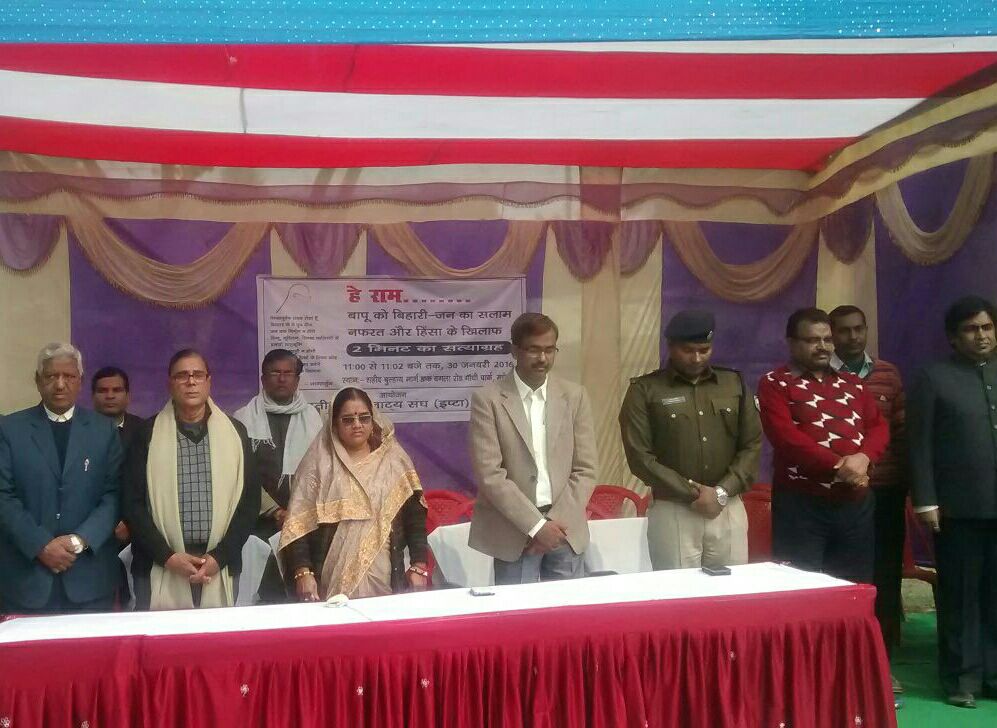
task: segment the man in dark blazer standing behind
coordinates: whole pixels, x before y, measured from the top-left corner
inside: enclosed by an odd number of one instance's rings
[[[470,428],[472,460],[478,485],[478,496],[472,518],[469,546],[494,558],[495,584],[525,583],[583,576],[582,554],[590,541],[585,509],[595,484],[598,458],[589,401],[581,386],[548,376],[557,352],[557,327],[551,319],[539,313],[525,313],[512,324],[511,335],[515,369],[511,373],[476,391],[472,399]]]
[[[76,406],[83,373],[80,351],[68,344],[54,343],[40,351],[35,378],[42,403],[0,420],[0,602],[7,613],[50,613],[110,609],[118,572],[118,549],[112,534],[118,519],[118,489],[122,450],[114,424],[104,417]]]
[[[95,411],[110,418],[117,426],[124,451],[127,452],[129,444],[143,423],[143,419],[127,411],[130,403],[130,383],[128,375],[124,370],[114,366],[106,366],[96,372],[91,381],[92,402]]]
[[[991,302],[974,295],[957,300],[945,314],[945,331],[954,352],[950,358],[926,367],[917,379],[908,402],[908,425],[913,505],[920,519],[934,530],[938,586],[936,597],[940,680],[951,705],[973,708],[978,693],[997,698],[997,371],[995,323],[997,312]]]

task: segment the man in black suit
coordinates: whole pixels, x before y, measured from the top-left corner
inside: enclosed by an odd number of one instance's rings
[[[144,419],[127,412],[130,401],[130,382],[126,371],[114,366],[108,366],[102,368],[95,373],[91,381],[92,399],[94,410],[112,419],[118,428],[124,450],[127,451],[128,446]]]
[[[110,609],[118,572],[117,545],[111,535],[118,520],[118,489],[122,450],[114,425],[105,418],[76,406],[83,371],[80,351],[68,344],[49,344],[39,354],[35,379],[42,403],[0,420],[0,600],[8,613],[47,613]]]
[[[995,326],[997,311],[991,302],[976,296],[967,296],[954,303],[945,314],[945,331],[954,352],[950,359],[925,367],[913,388],[908,409],[908,424],[913,504],[920,519],[934,530],[938,576],[937,605],[940,678],[950,704],[970,708],[975,707],[975,694],[997,696],[997,368]]]
[[[95,411],[110,418],[115,424],[121,440],[122,448],[125,453],[142,423],[143,419],[127,411],[130,401],[130,382],[126,371],[114,366],[107,366],[98,370],[91,379],[91,387],[92,401]],[[120,566],[119,587],[119,602],[128,603],[131,599],[125,565]],[[122,551],[130,542],[130,535],[125,521],[120,519],[113,531]]]

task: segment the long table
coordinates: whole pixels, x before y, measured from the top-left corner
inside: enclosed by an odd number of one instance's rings
[[[886,658],[873,613],[874,589],[770,563],[734,567],[730,577],[710,577],[694,570],[597,577],[564,582],[496,587],[491,595],[474,596],[465,588],[353,601],[338,607],[308,604],[178,612],[20,618],[0,624],[0,726],[60,728],[284,726],[454,727],[688,726],[741,727],[895,726]]]

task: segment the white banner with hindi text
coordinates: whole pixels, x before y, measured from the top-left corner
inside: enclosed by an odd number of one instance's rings
[[[511,371],[510,327],[525,308],[525,279],[430,280],[393,278],[313,279],[258,277],[258,316],[260,360],[270,350],[281,347],[297,353],[304,363],[299,389],[325,416],[337,391],[349,385],[366,390],[378,407],[397,422],[468,421],[472,390]]]

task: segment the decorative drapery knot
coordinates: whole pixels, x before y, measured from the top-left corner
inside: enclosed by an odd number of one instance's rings
[[[836,259],[845,264],[850,264],[858,260],[864,250],[872,230],[875,201],[871,195],[829,214],[821,220],[821,232],[825,244]]]
[[[48,260],[58,241],[62,217],[53,215],[41,215],[5,213],[0,215],[0,265],[12,270],[22,272],[29,271],[44,264]]]
[[[354,252],[366,226],[359,224],[317,223],[275,223],[274,228],[284,248],[299,267],[308,273],[309,277],[324,278],[335,277],[340,274]]]
[[[591,279],[600,271],[612,247],[613,235],[616,227],[613,223],[598,221],[557,221],[552,223],[559,255],[576,278],[583,281]]]

